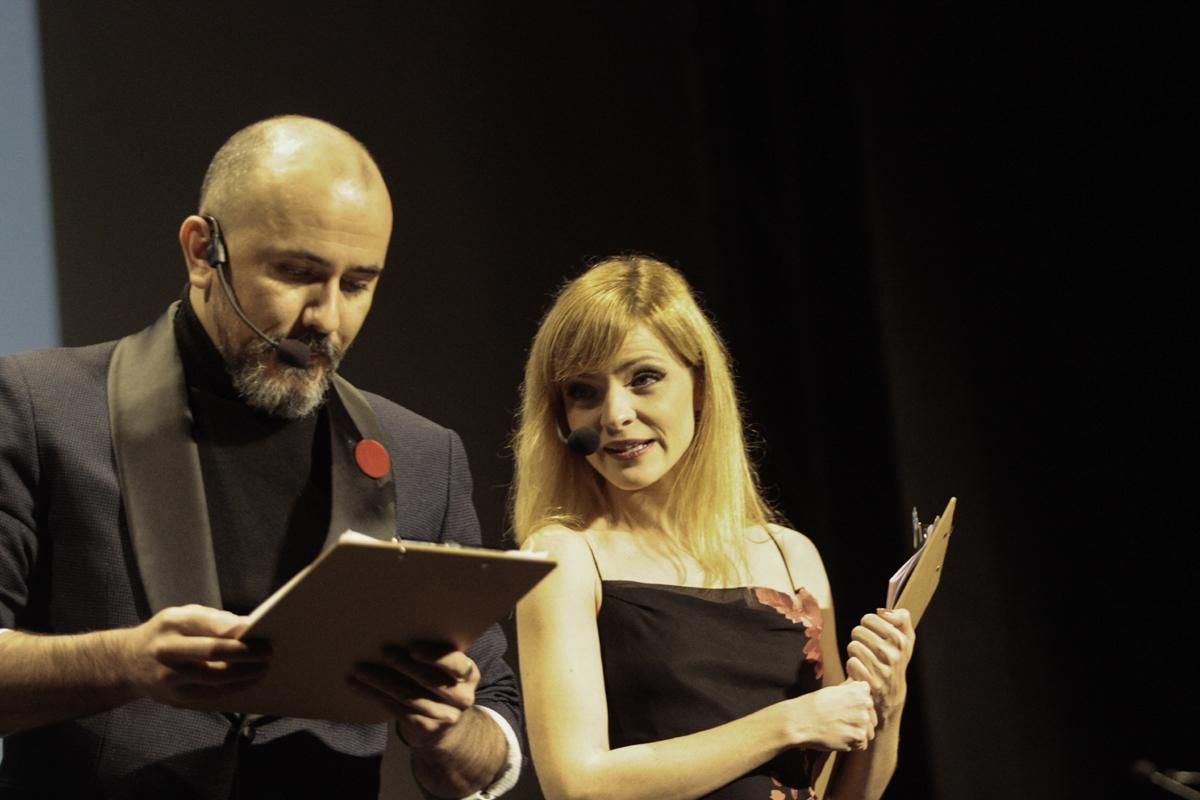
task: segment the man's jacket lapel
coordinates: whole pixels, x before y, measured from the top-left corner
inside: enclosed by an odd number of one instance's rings
[[[198,451],[192,432],[192,421],[184,376],[173,329],[176,304],[151,327],[118,342],[108,372],[108,401],[117,473],[133,551],[151,611],[193,602],[221,609],[221,598]]]
[[[329,398],[331,445],[331,518],[326,547],[331,546],[345,530],[352,530],[381,539],[392,539],[396,531],[395,491],[391,470],[381,478],[371,478],[359,468],[354,450],[363,439],[373,439],[386,446],[386,440],[377,417],[365,398],[356,388],[339,376],[335,376]],[[389,457],[394,459],[397,454],[389,452]]]

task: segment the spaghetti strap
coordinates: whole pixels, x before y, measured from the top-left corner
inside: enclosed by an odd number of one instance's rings
[[[589,535],[585,530],[582,535],[587,546],[596,570],[597,575],[600,581],[603,582],[604,578],[592,543]]]
[[[799,588],[796,583],[792,575],[786,555],[780,542],[768,524],[763,526],[767,533],[776,547],[781,557],[793,592]]]

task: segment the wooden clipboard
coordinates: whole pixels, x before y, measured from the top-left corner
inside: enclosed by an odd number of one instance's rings
[[[241,639],[267,639],[273,651],[265,678],[247,689],[221,698],[218,707],[209,710],[366,723],[388,721],[389,713],[347,688],[346,679],[359,661],[378,661],[384,646],[424,641],[442,642],[464,651],[485,629],[508,614],[516,602],[556,565],[552,560],[521,551],[502,551],[414,542],[383,541],[348,531],[329,549],[264,602],[250,616],[251,622]]]
[[[953,518],[956,507],[956,498],[952,497],[939,518],[922,549],[921,555],[909,574],[894,607],[908,609],[915,628],[927,609],[940,580],[950,537],[953,531]],[[825,800],[826,792],[836,766],[838,753],[830,752],[819,770],[814,786],[817,797]]]

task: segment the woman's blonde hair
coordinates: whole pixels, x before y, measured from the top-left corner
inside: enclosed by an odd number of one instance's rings
[[[766,525],[775,515],[762,499],[747,451],[739,407],[726,348],[678,271],[659,261],[638,255],[607,258],[563,286],[540,326],[530,350],[521,389],[522,405],[514,440],[515,478],[511,497],[514,531],[519,543],[544,526],[556,524],[580,531],[609,512],[601,476],[582,458],[570,452],[560,439],[567,432],[562,390],[565,381],[606,367],[634,327],[644,323],[692,371],[699,408],[694,439],[667,479],[674,480],[667,511],[670,528],[664,532],[675,545],[698,560],[710,582],[736,583],[745,564],[744,532],[748,527]]]

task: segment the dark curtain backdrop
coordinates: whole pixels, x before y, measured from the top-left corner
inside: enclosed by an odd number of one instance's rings
[[[375,154],[392,190],[398,221],[376,307],[345,369],[350,378],[461,432],[472,460],[479,513],[489,542],[504,545],[507,442],[526,347],[551,292],[591,258],[620,251],[650,252],[682,268],[729,340],[769,498],[820,547],[834,587],[842,643],[858,617],[882,602],[886,579],[906,554],[907,518],[913,504],[929,519],[955,494],[960,504],[945,580],[920,632],[893,798],[1159,797],[1128,777],[1134,758],[1198,770],[1195,640],[1196,515],[1187,475],[1192,327],[1178,258],[1161,253],[1166,194],[1123,185],[1170,162],[1157,113],[1195,95],[1175,92],[1171,11],[1107,21],[1032,4],[845,5],[831,2],[691,3],[146,3],[57,0],[40,3],[63,336],[68,345],[112,338],[145,326],[179,293],[184,278],[175,238],[212,153],[237,128],[268,115],[293,112],[325,117],[359,136]],[[540,797],[530,774],[514,796]]]

